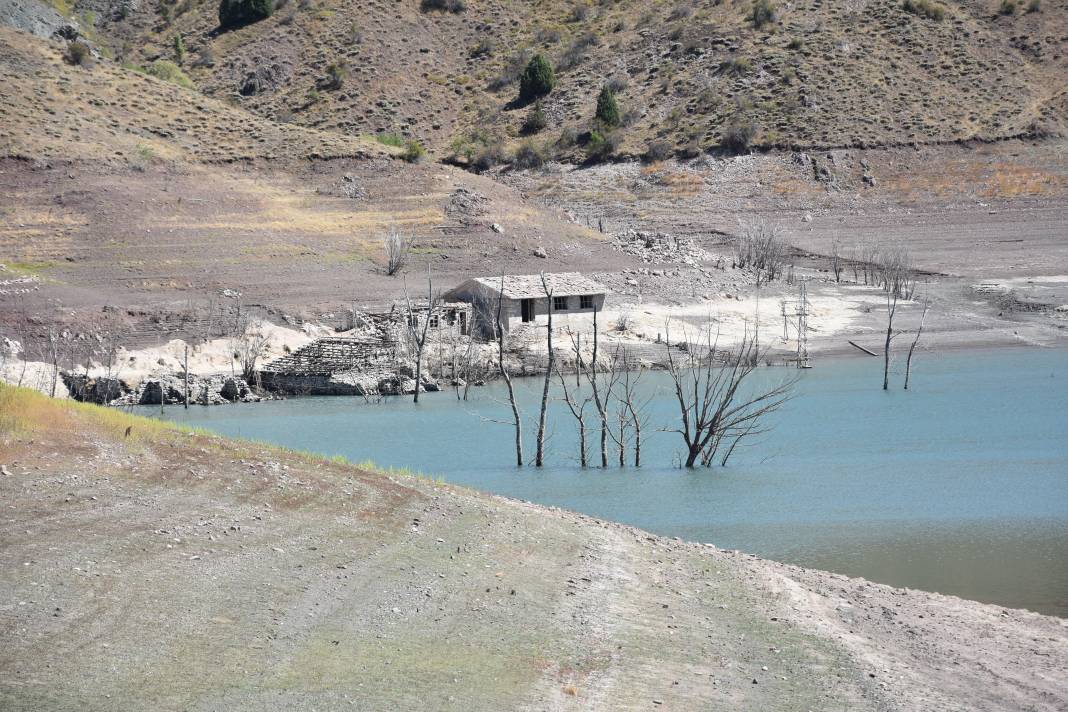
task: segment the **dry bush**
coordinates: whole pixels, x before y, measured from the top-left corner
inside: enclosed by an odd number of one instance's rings
[[[735,265],[740,268],[750,267],[756,272],[757,286],[780,278],[786,265],[786,245],[781,236],[781,228],[762,218],[742,226],[742,231],[735,243]]]
[[[391,227],[389,231],[383,238],[383,244],[386,257],[386,268],[388,276],[393,276],[407,265],[414,237],[405,238],[397,229]]]

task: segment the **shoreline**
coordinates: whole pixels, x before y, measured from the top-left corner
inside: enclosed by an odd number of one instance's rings
[[[373,471],[254,443],[189,432],[96,408],[17,394],[32,401],[32,435],[5,432],[0,493],[15,506],[5,530],[2,585],[13,624],[2,631],[0,699],[16,707],[138,708],[159,694],[184,706],[224,704],[232,709],[261,709],[284,682],[286,704],[302,710],[352,704],[406,708],[508,709],[520,707],[718,708],[810,709],[1056,708],[1068,692],[1060,671],[1068,660],[1065,620],[793,566],[578,514],[396,473]],[[83,431],[95,433],[95,447],[71,448]],[[66,500],[57,499],[49,483],[59,476]],[[18,663],[32,655],[38,664],[33,675]],[[165,627],[157,624],[160,609],[174,611]],[[69,655],[89,645],[95,655]]]

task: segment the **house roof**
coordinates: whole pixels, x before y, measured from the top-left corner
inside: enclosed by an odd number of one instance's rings
[[[599,294],[606,294],[606,288],[594,280],[575,272],[566,273],[549,273],[545,275],[546,281],[554,296],[569,296]],[[503,294],[505,298],[512,299],[543,298],[546,296],[540,275],[505,275]],[[494,293],[501,292],[501,277],[482,277],[469,280]]]

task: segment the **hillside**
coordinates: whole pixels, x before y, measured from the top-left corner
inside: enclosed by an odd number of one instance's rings
[[[0,155],[32,159],[95,160],[117,161],[141,167],[162,161],[228,162],[261,158],[366,157],[388,155],[387,149],[376,142],[272,122],[180,86],[100,60],[91,67],[71,66],[63,61],[59,47],[0,25]]]
[[[640,155],[657,139],[684,155],[718,147],[729,125],[754,127],[753,146],[786,148],[857,147],[994,139],[1059,131],[1068,107],[1063,78],[1068,71],[1068,14],[1063,0],[1038,0],[1004,15],[992,0],[934,2],[945,16],[941,21],[906,10],[898,0],[859,2],[813,0],[774,7],[774,20],[757,29],[749,18],[749,2],[587,2],[468,0],[460,12],[422,10],[418,0],[359,2],[339,0],[284,0],[271,18],[231,31],[218,33],[217,4],[209,1],[161,5],[162,15],[146,5],[118,20],[96,19],[100,34],[125,38],[127,59],[142,63],[172,55],[175,34],[185,38],[187,71],[203,93],[232,100],[261,115],[354,135],[389,131],[420,139],[445,156],[474,135],[474,150],[499,141],[514,145],[527,110],[512,107],[519,68],[534,51],[546,54],[557,69],[558,86],[543,102],[548,127],[535,139],[565,157],[582,158],[581,150],[558,145],[562,129],[581,133],[590,127],[597,93],[607,81],[615,87],[626,125],[620,132],[622,155]]]
[[[1057,619],[776,564],[706,546],[664,539],[631,528],[373,469],[188,431],[103,409],[53,401],[27,391],[0,386],[0,496],[6,504],[0,528],[0,707],[6,710],[201,709],[453,709],[762,709],[771,710],[1056,709],[1068,693],[1061,671],[1068,661],[1064,629]]]

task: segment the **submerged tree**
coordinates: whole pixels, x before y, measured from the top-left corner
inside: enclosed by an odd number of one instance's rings
[[[498,365],[500,374],[505,382],[512,412],[515,431],[515,442],[517,466],[522,467],[524,463],[523,456],[522,427],[521,417],[516,398],[512,381],[505,362],[506,340],[502,319],[502,315],[505,286],[505,278],[502,274],[497,301],[495,319],[495,334],[498,346]]]
[[[543,386],[542,398],[540,406],[536,446],[535,467],[542,467],[544,463],[544,450],[547,412],[550,384],[555,364],[555,356],[553,348],[553,325],[552,321],[553,309],[553,291],[550,287],[544,272],[542,272],[540,278],[543,290],[547,300],[547,332],[546,339],[548,355],[548,361]]]
[[[911,367],[914,351],[921,337],[929,307],[929,299],[925,296],[920,321],[913,340],[909,348],[906,360],[906,366],[904,384],[904,388],[906,391],[909,387],[911,372]]]
[[[668,349],[668,370],[672,380],[681,418],[681,427],[671,431],[681,434],[686,447],[685,467],[692,468],[697,465],[710,466],[723,445],[727,446],[720,463],[724,466],[738,444],[744,439],[765,432],[764,420],[791,398],[796,379],[788,379],[770,388],[750,388],[748,383],[760,360],[754,340],[746,333],[737,349],[724,352],[724,365],[716,365],[717,345],[710,332],[704,344],[686,343],[685,356],[678,356]]]

